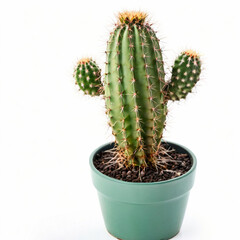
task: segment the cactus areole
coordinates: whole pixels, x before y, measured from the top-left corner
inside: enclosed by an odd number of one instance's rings
[[[175,62],[173,69],[173,75],[170,82],[166,82],[161,47],[160,49],[159,40],[151,26],[146,20],[147,14],[140,12],[123,12],[118,15],[119,21],[111,35],[107,45],[106,58],[106,62],[104,86],[105,92],[106,110],[118,148],[123,153],[127,164],[138,166],[147,166],[149,163],[154,165],[158,154],[167,113],[167,100],[178,100],[186,97],[187,93],[191,91],[198,79],[200,72],[200,61],[198,55],[192,51],[186,51],[181,54]]]

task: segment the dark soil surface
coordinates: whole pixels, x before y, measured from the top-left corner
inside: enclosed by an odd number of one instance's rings
[[[185,153],[179,153],[169,145],[166,143],[162,143],[161,145],[163,149],[158,157],[157,167],[149,166],[143,169],[138,167],[127,167],[123,165],[119,166],[118,161],[111,161],[115,156],[114,151],[107,151],[97,154],[94,160],[94,166],[102,173],[108,176],[116,179],[125,181],[130,182],[157,182],[172,179],[180,176],[187,172],[191,168],[192,164],[191,160],[189,155]]]

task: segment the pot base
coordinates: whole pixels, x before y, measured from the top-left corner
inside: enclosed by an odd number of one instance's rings
[[[110,235],[118,240],[123,240],[125,239],[121,239],[117,237],[112,234],[107,230],[107,231]],[[174,235],[168,239],[160,239],[163,240],[169,240],[175,237],[179,234],[179,233],[181,231],[177,232],[178,233]]]

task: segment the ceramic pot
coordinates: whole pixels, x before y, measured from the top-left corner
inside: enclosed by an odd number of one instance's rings
[[[93,183],[97,190],[105,225],[109,233],[118,239],[127,240],[163,240],[172,238],[179,232],[182,224],[188,200],[189,194],[194,182],[197,161],[193,153],[185,147],[175,143],[166,142],[179,152],[189,154],[192,162],[192,167],[188,172],[176,178],[164,181],[151,183],[137,183],[121,181],[107,176],[98,171],[94,166],[93,162],[97,153],[110,149],[114,146],[114,143],[105,144],[96,149],[90,156],[90,164]]]

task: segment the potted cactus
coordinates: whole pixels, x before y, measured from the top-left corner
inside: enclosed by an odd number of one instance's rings
[[[90,163],[93,182],[97,190],[106,227],[110,234],[119,239],[128,240],[151,240],[168,239],[176,235],[180,230],[190,191],[193,185],[196,166],[196,159],[193,153],[184,146],[162,140],[162,134],[164,129],[167,112],[167,101],[177,101],[186,97],[198,81],[201,70],[201,63],[198,54],[191,50],[184,51],[177,57],[172,68],[172,75],[170,80],[166,82],[161,48],[158,39],[150,24],[146,20],[147,14],[142,12],[128,11],[119,14],[117,23],[107,44],[105,74],[103,83],[101,79],[101,71],[95,62],[91,59],[83,59],[79,61],[75,71],[76,82],[84,93],[93,96],[103,95],[106,103],[106,113],[116,142],[105,144],[94,151],[90,157]]]

